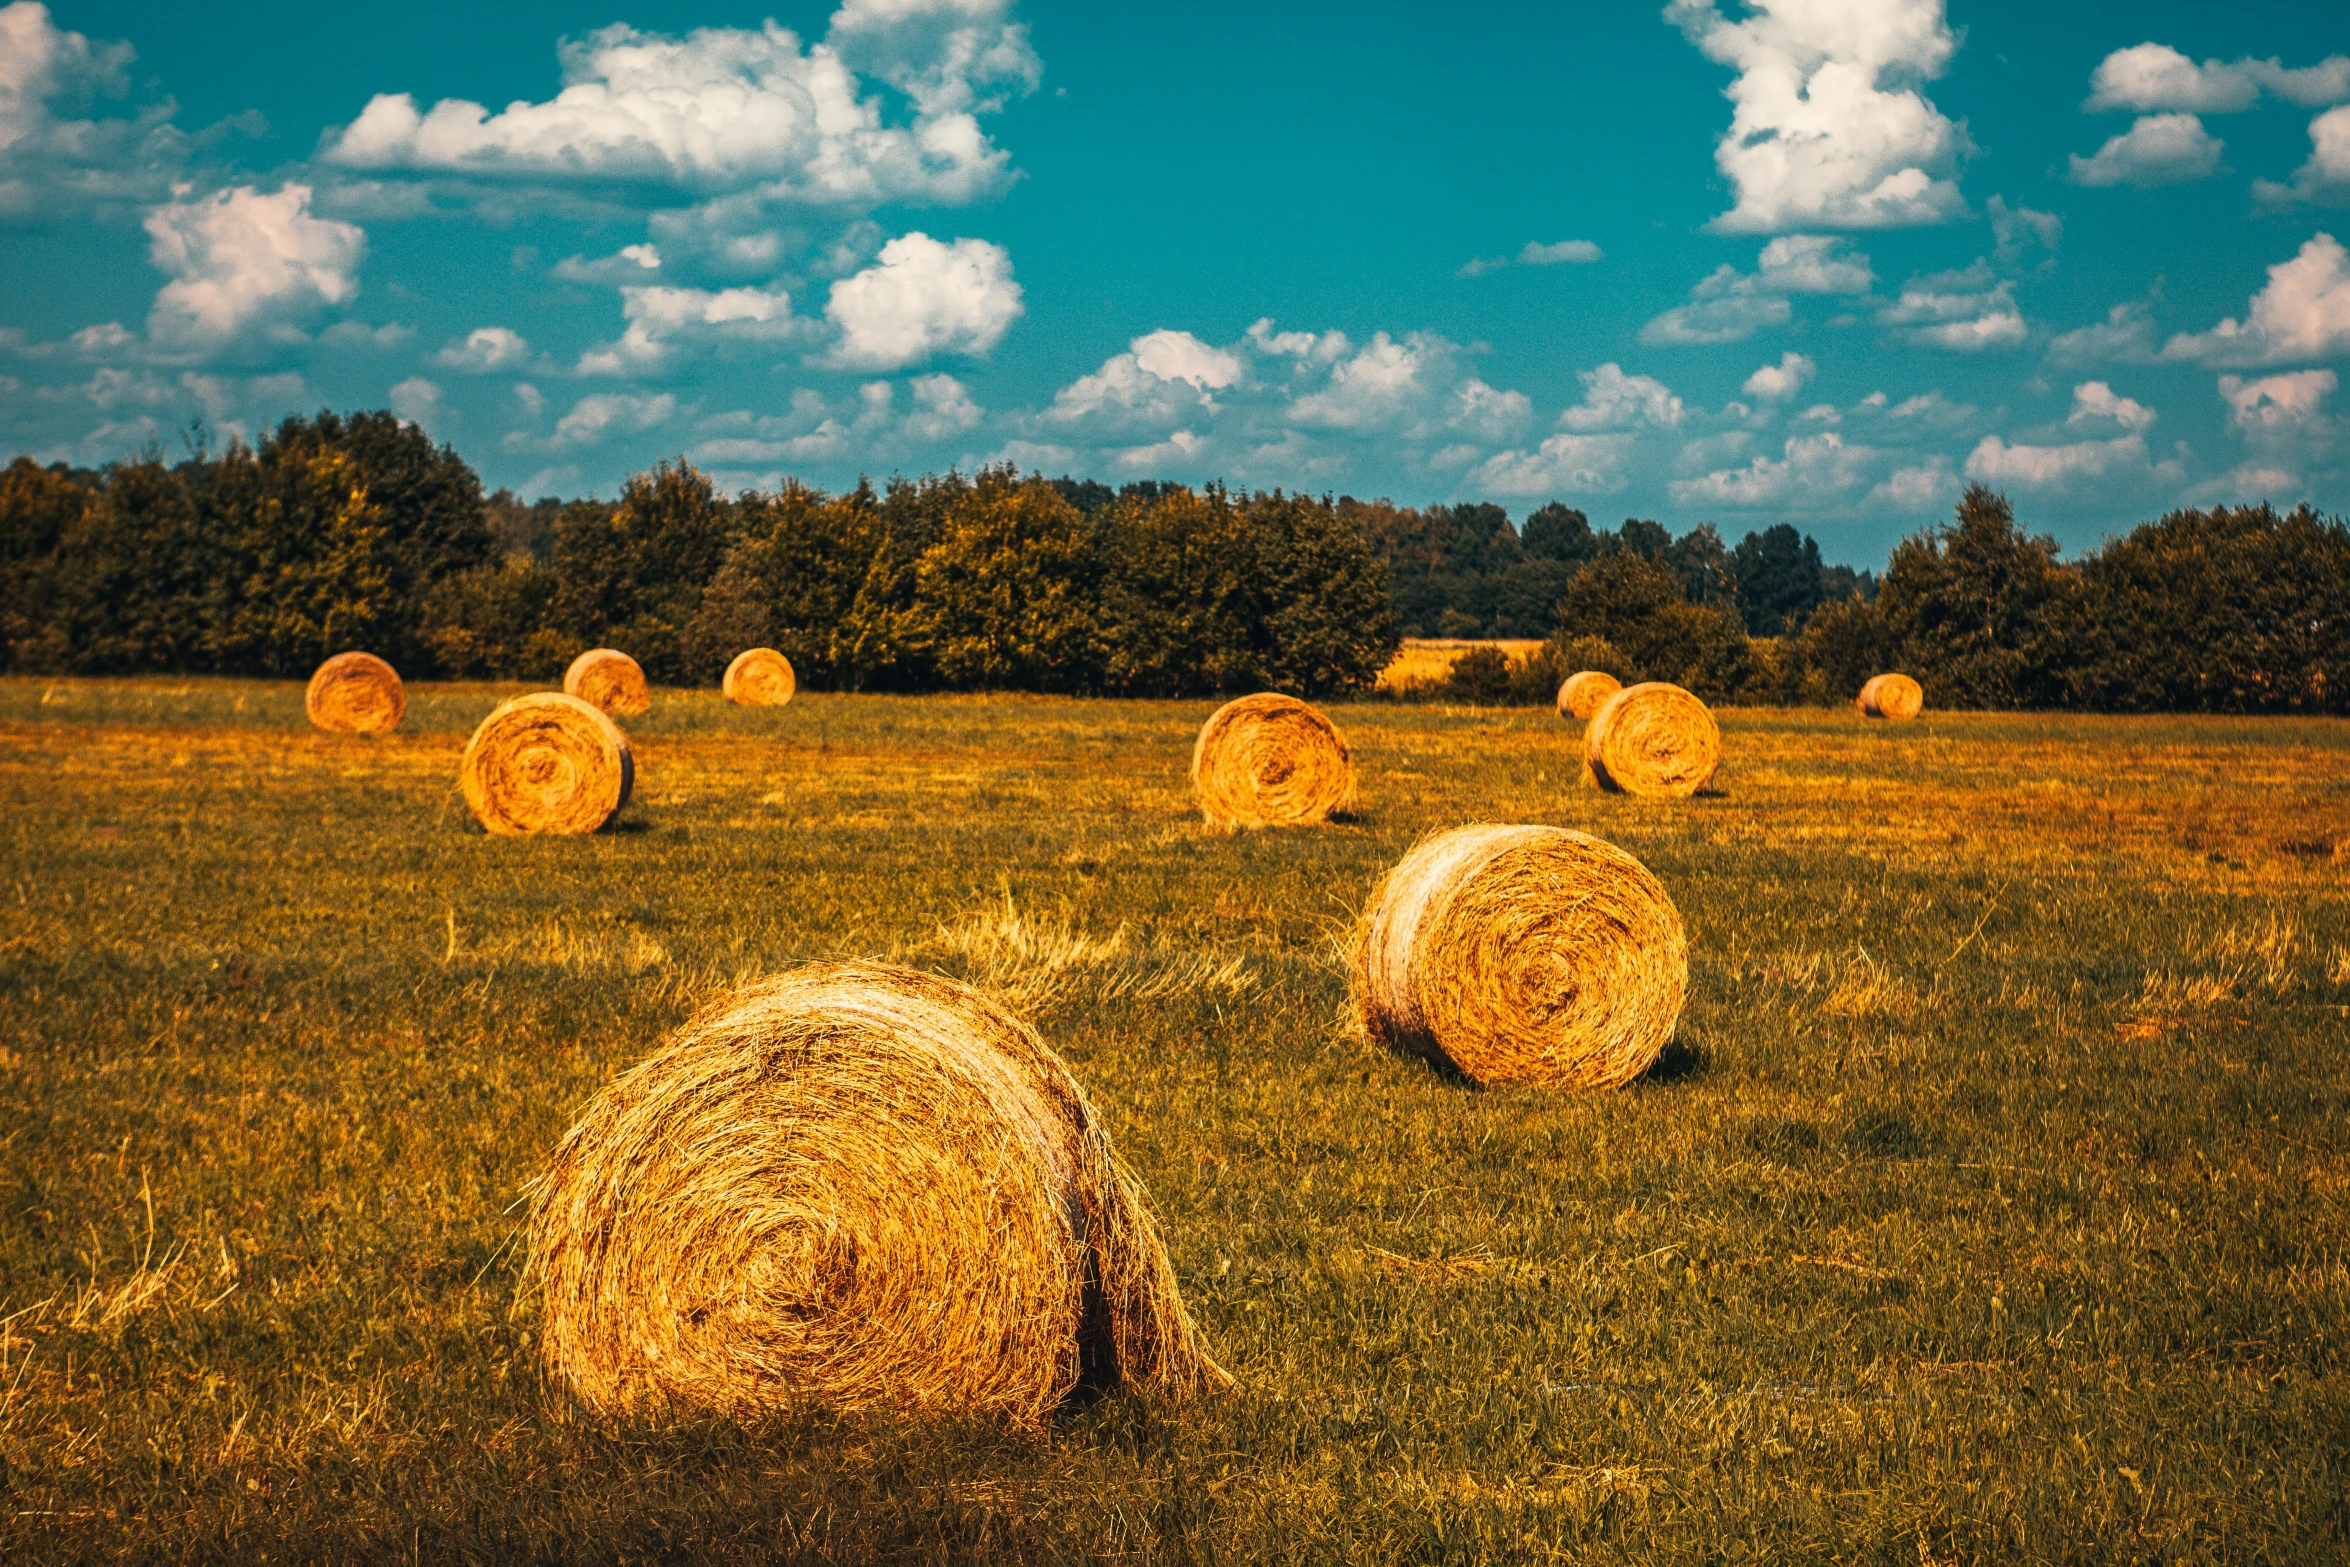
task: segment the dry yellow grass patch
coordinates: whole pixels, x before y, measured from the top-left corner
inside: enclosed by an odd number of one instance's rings
[[[1521,663],[1545,645],[1541,639],[1406,639],[1376,682],[1377,689],[1399,693],[1434,686],[1446,679],[1461,656],[1479,647],[1499,649],[1512,664]]]

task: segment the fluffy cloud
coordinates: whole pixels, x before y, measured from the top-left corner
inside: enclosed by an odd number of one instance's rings
[[[1062,388],[1043,418],[1059,425],[1093,424],[1108,427],[1135,425],[1160,429],[1198,409],[1215,410],[1213,392],[1231,386],[1244,372],[1238,355],[1210,346],[1187,332],[1162,329],[1133,339],[1127,352],[1110,357],[1099,369]]]
[[[2125,301],[2110,307],[2106,320],[2058,335],[2049,344],[2048,362],[2061,366],[2079,366],[2103,363],[2145,363],[2157,358],[2156,333],[2149,304],[2143,301]]]
[[[957,378],[943,373],[911,378],[908,405],[901,410],[895,384],[882,379],[859,386],[853,408],[836,408],[813,388],[796,391],[788,414],[763,417],[740,411],[701,421],[705,437],[690,453],[694,461],[719,471],[729,486],[774,486],[786,470],[778,465],[869,462],[877,456],[904,454],[923,444],[953,439],[981,425],[986,413]]]
[[[2073,426],[2109,421],[2124,431],[2140,431],[2151,425],[2157,417],[2154,411],[2133,399],[2114,392],[2107,382],[2093,381],[2075,386],[2073,406],[2066,423]]]
[[[1440,361],[1450,360],[1450,345],[1430,335],[1415,333],[1398,342],[1382,331],[1353,355],[1334,364],[1324,387],[1291,403],[1289,419],[1300,427],[1352,432],[1391,428],[1415,415],[1433,387]]]
[[[2128,130],[2107,140],[2095,155],[2085,158],[2077,154],[2070,156],[2070,177],[2075,183],[2096,188],[2127,184],[2141,188],[2195,181],[2218,172],[2224,143],[2209,134],[2195,114],[2169,113],[2139,117]]]
[[[256,325],[289,323],[321,306],[344,303],[358,293],[357,271],[366,240],[358,226],[311,215],[311,188],[289,183],[268,196],[251,186],[236,186],[201,197],[180,196],[149,211],[144,219],[153,265],[173,277],[157,294],[149,316],[149,338],[166,351],[215,349]]]
[[[476,329],[461,342],[447,345],[435,357],[442,367],[476,373],[489,373],[518,368],[527,364],[530,358],[529,344],[521,335],[502,325]]]
[[[2323,205],[2350,205],[2350,104],[2319,115],[2309,126],[2313,152],[2287,186],[2264,180],[2254,182],[2256,196],[2273,203],[2297,201]]]
[[[895,369],[940,354],[983,355],[993,348],[1024,309],[1007,251],[981,239],[959,238],[948,245],[917,231],[895,238],[882,248],[878,263],[832,285],[825,313],[842,333],[831,363],[869,369]]]
[[[767,201],[875,204],[890,200],[964,201],[999,187],[1007,176],[1007,156],[992,144],[974,117],[1001,104],[989,89],[1033,88],[1039,69],[1021,28],[1006,21],[1004,0],[851,0],[834,15],[827,41],[804,49],[797,35],[770,22],[758,30],[705,27],[679,39],[617,24],[559,46],[565,86],[550,102],[517,102],[494,114],[478,103],[448,98],[422,110],[408,93],[378,95],[325,149],[328,160],[352,169],[519,176],[543,182],[658,180],[695,192],[754,190]],[[886,125],[877,99],[861,95],[860,66],[909,95],[917,112],[909,125]]]
[[[2309,430],[2323,420],[2323,403],[2338,389],[2338,378],[2334,370],[2316,369],[2269,376],[2249,381],[2235,375],[2220,376],[2217,387],[2230,412],[2231,425],[2248,436],[2266,438]]]
[[[188,140],[169,123],[174,108],[168,101],[128,118],[80,119],[61,117],[55,107],[63,101],[124,92],[133,51],[127,43],[95,44],[85,35],[56,27],[46,6],[35,0],[17,0],[0,8],[0,217],[21,217],[53,212],[85,201],[154,199],[162,195],[187,154]]]
[[[428,429],[442,411],[442,389],[429,379],[419,376],[401,381],[390,388],[388,395],[392,408],[403,421]]]
[[[2312,106],[2350,98],[2350,57],[2333,56],[2314,66],[2287,70],[2278,59],[2208,60],[2199,66],[2177,50],[2150,41],[2109,54],[2092,73],[2091,94],[2083,107],[2089,110],[2176,111],[2190,113],[2235,112],[2251,108],[2264,90],[2289,101]]]
[[[1866,473],[1879,454],[1867,447],[1848,445],[1837,432],[1828,431],[1786,439],[1780,457],[1757,456],[1745,467],[1710,472],[1700,477],[1671,482],[1667,491],[1676,504],[1733,508],[1783,507],[1800,510],[1818,509],[1848,498],[1866,482]]]
[[[1732,124],[1716,149],[1716,163],[1738,192],[1734,208],[1714,221],[1726,232],[1768,232],[1800,227],[1871,228],[1944,222],[1964,214],[1964,200],[1948,175],[1964,145],[1962,133],[1911,84],[1940,76],[1958,45],[1945,23],[1942,0],[1752,0],[1750,16],[1733,23],[1708,0],[1671,0],[1666,13],[1706,55],[1740,73],[1726,93],[1735,106]]]
[[[1745,395],[1767,402],[1778,402],[1791,398],[1816,374],[1816,363],[1807,356],[1790,351],[1783,354],[1778,364],[1760,367],[1742,384]]]
[[[2054,253],[2062,241],[2063,223],[2059,215],[2023,207],[2011,207],[2002,196],[1994,194],[1986,204],[1986,213],[1993,229],[1998,258],[2004,263],[2013,265],[2035,248]]]
[[[2036,490],[2066,490],[2090,481],[2144,484],[2150,477],[2175,481],[2183,475],[2176,462],[2151,467],[2144,437],[2134,432],[2116,438],[2044,445],[2010,444],[1997,435],[1986,435],[1970,454],[1963,469],[1967,478],[1991,485],[2009,485]]]
[[[2330,357],[2350,351],[2350,254],[2329,234],[2317,233],[2292,258],[2269,267],[2267,285],[2252,299],[2245,319],[2227,318],[2209,332],[2175,335],[2164,347],[2163,358],[2196,360],[2217,365],[2262,365]]]
[[[1668,428],[1680,426],[1685,416],[1684,402],[1659,380],[1646,376],[1625,374],[1618,364],[1611,362],[1578,374],[1586,391],[1583,403],[1564,410],[1558,421],[1561,428],[1581,432],[1632,430],[1643,427]]]
[[[577,364],[582,375],[646,375],[666,369],[674,346],[680,339],[707,342],[739,341],[779,343],[805,334],[806,324],[792,318],[788,293],[739,288],[714,291],[670,286],[623,287],[623,311],[628,323],[620,340],[586,350]]]
[[[1898,329],[1907,342],[1958,352],[1974,352],[2018,346],[2029,337],[2029,329],[2013,302],[2011,283],[1997,278],[1986,263],[1979,260],[1970,268],[1915,278],[1904,284],[1898,299],[1879,312],[1880,323]]]
[[[662,393],[654,395],[594,394],[581,398],[558,423],[552,437],[542,442],[524,434],[508,435],[505,444],[511,449],[565,450],[597,446],[616,436],[644,433],[670,421],[678,409],[674,394]]]
[[[1560,434],[1547,438],[1534,451],[1508,450],[1489,457],[1470,474],[1463,490],[1470,493],[1508,498],[1611,493],[1624,489],[1628,482],[1627,467],[1635,446],[1633,436]]]
[[[1760,251],[1756,272],[1744,275],[1725,263],[1691,290],[1691,303],[1663,313],[1643,326],[1641,341],[1654,344],[1693,345],[1739,341],[1763,328],[1786,323],[1792,316],[1789,295],[1854,295],[1867,293],[1876,281],[1867,256],[1849,250],[1839,238],[1815,235],[1788,235],[1772,240]]]
[[[1514,257],[1475,258],[1459,269],[1459,276],[1475,277],[1513,264],[1543,266],[1571,263],[1576,264],[1596,263],[1605,254],[1597,244],[1586,240],[1569,240],[1550,244],[1530,240]]]

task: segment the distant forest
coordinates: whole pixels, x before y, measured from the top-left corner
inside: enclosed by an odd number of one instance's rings
[[[797,483],[729,496],[681,460],[632,477],[615,500],[519,500],[388,412],[289,419],[255,445],[144,454],[93,471],[18,459],[0,472],[0,668],[29,673],[213,672],[298,677],[335,650],[374,649],[409,676],[550,681],[585,647],[621,646],[658,682],[709,685],[744,646],[779,647],[814,689],[1009,689],[1133,696],[1206,696],[1269,688],[1322,697],[1370,688],[1404,636],[1543,639],[1531,659],[1472,652],[1432,696],[1472,702],[1544,702],[1574,668],[1673,681],[1719,703],[1844,703],[1868,675],[1896,668],[1919,677],[1936,707],[2350,712],[2350,529],[2307,508],[2181,511],[2135,526],[2076,561],[2018,524],[2004,496],[1969,489],[1950,522],[1904,539],[1881,577],[1823,564],[1816,542],[1783,524],[1726,543],[1710,524],[1676,535],[1652,520],[1595,531],[1584,514],[1554,501],[1515,524],[1494,505],[1426,506],[1149,481],[1118,487],[990,469],[825,493]]]

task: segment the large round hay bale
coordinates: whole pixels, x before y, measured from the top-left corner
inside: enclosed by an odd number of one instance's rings
[[[1608,842],[1573,830],[1544,826],[1472,825],[1424,839],[1388,873],[1359,932],[1353,986],[1366,1030],[1375,1038],[1445,1064],[1481,1084],[1532,1083],[1594,1088],[1622,1085],[1646,1071],[1671,1037],[1687,991],[1687,946],[1681,917],[1663,886],[1635,857]]]
[[[1581,720],[1589,720],[1606,700],[1622,689],[1621,682],[1614,676],[1603,671],[1585,670],[1570,675],[1561,685],[1557,694],[1557,710],[1560,716]]]
[[[1719,729],[1710,711],[1700,699],[1683,688],[1665,682],[1645,682],[1628,687],[1606,700],[1594,715],[1586,732],[1586,760],[1593,781],[1604,790],[1648,796],[1687,797],[1703,787],[1713,776],[1720,756]]]
[[[1349,750],[1333,725],[1318,709],[1298,699],[1275,693],[1259,693],[1228,702],[1203,724],[1196,740],[1190,775],[1204,815],[1212,825],[1229,828],[1321,822],[1352,801],[1355,780]]]
[[[633,759],[628,741],[615,723],[594,705],[574,696],[537,692],[501,703],[477,728],[468,743],[460,766],[460,783],[470,809],[486,829],[497,834],[588,833],[602,829],[626,802],[633,786]]]
[[[730,662],[722,681],[722,693],[728,701],[741,705],[785,705],[796,694],[796,675],[788,659],[778,651],[767,648],[753,648],[740,653]]]
[[[563,693],[589,702],[607,714],[618,716],[639,716],[650,709],[649,689],[643,671],[631,656],[613,649],[599,647],[580,654],[568,667],[563,680]]]
[[[1858,700],[1861,711],[1869,718],[1904,720],[1917,718],[1923,707],[1922,686],[1912,677],[1898,673],[1886,673],[1872,677],[1864,684]]]
[[[312,725],[324,731],[374,735],[396,729],[405,714],[404,685],[395,670],[382,658],[362,651],[349,651],[332,656],[319,666],[309,681],[305,696],[306,713]]]
[[[1123,1168],[1077,1082],[1035,1032],[984,994],[955,982],[890,965],[815,963],[743,989],[702,1011],[653,1055],[605,1087],[556,1147],[531,1220],[532,1269],[543,1293],[543,1350],[554,1371],[598,1413],[701,1411],[743,1415],[810,1405],[987,1415],[1035,1425],[1080,1384],[1136,1383],[1181,1392],[1223,1376],[1199,1345],[1139,1183]]]

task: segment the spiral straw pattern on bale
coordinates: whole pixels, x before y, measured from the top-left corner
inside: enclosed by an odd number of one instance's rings
[[[394,669],[380,657],[356,650],[331,656],[313,673],[304,696],[307,719],[323,731],[373,735],[395,730],[404,716],[405,700],[403,683]]]
[[[1392,869],[1376,894],[1357,941],[1352,988],[1366,1029],[1373,1038],[1448,1065],[1479,1084],[1542,1084],[1581,1088],[1617,1087],[1647,1071],[1671,1037],[1685,998],[1688,962],[1683,922],[1664,887],[1635,857],[1608,842],[1577,831],[1547,826],[1471,825],[1423,840]]]
[[[753,648],[740,653],[730,663],[722,679],[722,693],[727,700],[738,705],[783,705],[789,703],[796,692],[796,676],[791,664],[780,652],[767,648]]]
[[[1904,674],[1888,673],[1872,677],[1864,684],[1858,700],[1861,711],[1869,718],[1904,720],[1917,718],[1923,707],[1923,689],[1916,680]]]
[[[631,656],[613,649],[599,647],[580,654],[568,667],[563,680],[563,693],[589,702],[608,715],[635,716],[650,710],[649,688],[641,668]]]
[[[704,1010],[655,1054],[604,1088],[556,1148],[531,1221],[532,1268],[543,1292],[543,1353],[585,1404],[605,1415],[698,1411],[742,1415],[806,1405],[988,1415],[1026,1426],[1042,1421],[1078,1385],[1140,1384],[1179,1393],[1225,1377],[1201,1349],[1139,1184],[1122,1166],[1077,1082],[1028,1026],[971,987],[890,965],[816,963],[748,987]]]
[[[1581,720],[1589,720],[1606,701],[1623,687],[1616,677],[1603,671],[1586,670],[1573,673],[1562,683],[1557,694],[1557,710],[1560,716]]]
[[[1647,796],[1687,797],[1706,785],[1715,772],[1720,756],[1719,728],[1704,702],[1681,687],[1663,682],[1644,682],[1623,689],[1600,706],[1586,730],[1586,761],[1593,781],[1603,790]]]
[[[1353,802],[1354,774],[1349,749],[1324,714],[1304,701],[1276,693],[1260,693],[1230,701],[1209,717],[1197,736],[1191,768],[1194,789],[1206,819],[1213,825],[1228,828],[1317,823]]]
[[[569,695],[536,693],[505,701],[479,725],[467,745],[460,767],[460,784],[470,809],[486,830],[499,834],[588,833],[600,830],[627,801],[633,785],[633,759],[628,740],[608,716],[588,702]]]

